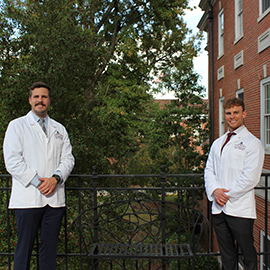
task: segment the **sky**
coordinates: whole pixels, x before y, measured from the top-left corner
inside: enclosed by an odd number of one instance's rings
[[[201,77],[200,84],[206,87],[206,94],[207,96],[208,80],[208,57],[207,53],[204,49],[206,46],[206,40],[207,36],[205,32],[201,48],[202,48],[200,53],[199,56],[194,59],[194,68],[197,73],[201,75]],[[200,20],[203,15],[203,12],[198,5],[199,5],[200,0],[190,0],[188,5],[192,7],[194,6],[198,7],[192,11],[187,10],[186,12],[185,19],[187,23],[188,27],[194,31],[194,33],[200,31],[197,27],[198,24]],[[159,94],[154,97],[157,99],[171,99],[175,97],[171,93],[163,95]]]

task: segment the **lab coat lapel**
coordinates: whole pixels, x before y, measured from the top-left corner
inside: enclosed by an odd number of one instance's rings
[[[49,116],[48,118],[48,137],[50,138],[54,135],[57,130],[57,125],[55,125],[55,124],[50,118]]]
[[[45,133],[44,132],[41,128],[37,121],[34,118],[31,112],[31,110],[27,115],[27,119],[29,124],[35,132],[40,133],[40,134],[45,136],[46,137]]]
[[[238,133],[237,134],[232,136],[230,140],[227,144],[227,149],[231,148],[234,144],[235,145],[241,143],[246,136],[247,136],[248,132],[246,128],[243,129]]]

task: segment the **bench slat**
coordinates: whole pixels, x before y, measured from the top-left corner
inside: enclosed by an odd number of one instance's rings
[[[115,244],[109,243],[107,244],[94,244],[88,255],[89,257],[98,258],[114,258],[112,257],[119,258],[142,258],[146,257],[152,258],[156,257],[175,258],[180,257],[178,256],[185,257],[192,257],[193,255],[190,245],[186,244],[181,245],[173,244]]]

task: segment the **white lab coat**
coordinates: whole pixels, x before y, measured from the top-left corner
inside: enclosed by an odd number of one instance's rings
[[[221,148],[227,136],[227,133],[215,140],[211,147],[205,170],[205,186],[208,199],[213,202],[212,205],[212,214],[218,214],[223,211],[226,215],[256,219],[256,212],[254,188],[259,182],[264,160],[264,149],[262,143],[243,126],[238,129],[240,131],[236,135],[232,136],[229,142],[225,145],[221,155]],[[225,188],[230,190],[227,194],[230,198],[228,202],[221,208],[214,200],[213,191],[217,188]]]
[[[74,158],[72,154],[72,148],[65,127],[52,119],[48,118],[48,138],[35,120],[31,112],[26,115],[10,122],[6,132],[3,146],[5,163],[7,171],[12,175],[12,190],[10,199],[9,208],[37,208],[49,205],[52,207],[61,207],[65,206],[65,195],[64,184],[58,184],[53,192],[47,196],[43,195],[37,188],[29,183],[37,173],[41,177],[51,177],[56,171],[60,171],[63,177],[63,181],[65,182],[72,170],[74,165]]]

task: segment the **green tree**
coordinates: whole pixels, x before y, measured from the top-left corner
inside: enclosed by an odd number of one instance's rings
[[[156,117],[152,123],[152,132],[149,147],[150,154],[154,159],[159,157],[161,162],[169,168],[171,173],[188,173],[201,171],[204,167],[204,163],[208,146],[206,143],[208,136],[208,121],[207,104],[203,99],[204,89],[198,85],[198,75],[192,71],[192,65],[189,66],[189,70],[183,71],[182,66],[174,73],[164,77],[164,85],[162,86],[174,91],[176,99],[167,105],[155,115]],[[169,158],[163,155],[162,149],[170,149],[171,154]]]
[[[198,54],[201,35],[192,35],[185,23],[183,17],[185,10],[188,6],[188,0],[41,0],[1,0],[0,16],[0,99],[1,103],[0,122],[0,172],[5,172],[2,156],[2,146],[4,134],[9,121],[27,113],[30,108],[27,101],[28,97],[27,90],[34,81],[43,81],[52,86],[53,94],[49,115],[66,126],[73,146],[73,152],[76,159],[74,173],[92,173],[92,165],[97,165],[98,172],[107,173],[120,173],[128,171],[145,172],[152,165],[148,173],[159,171],[159,165],[165,164],[170,171],[177,171],[172,164],[177,161],[177,168],[180,167],[179,157],[187,160],[190,153],[182,150],[180,135],[178,147],[170,136],[174,132],[167,130],[175,109],[184,110],[178,103],[165,110],[161,110],[154,102],[151,91],[170,90],[181,95],[182,91],[192,91],[197,82],[194,78],[192,82],[194,87],[189,89],[187,84],[188,78],[195,76],[192,67],[192,59]],[[164,74],[163,80],[158,87],[153,90],[151,82],[160,74]],[[67,205],[69,213],[76,213],[76,203]],[[144,157],[144,163],[139,164],[134,157]],[[76,202],[76,195],[67,194],[70,200]],[[77,179],[69,181],[69,186],[77,185]],[[183,112],[176,121],[182,121],[185,114]],[[89,201],[91,196],[87,197],[84,193],[84,198]],[[188,99],[192,105],[195,99]],[[181,151],[186,154],[186,157],[181,156]],[[179,98],[179,102],[186,100]],[[199,113],[194,109],[193,113]],[[119,183],[109,183],[115,185]]]
[[[194,72],[192,63],[188,64],[181,61],[181,64],[176,67],[173,72],[170,70],[163,75],[162,79],[159,83],[159,87],[166,91],[168,90],[174,93],[175,98],[156,111],[148,125],[150,126],[146,135],[148,139],[144,147],[130,161],[130,169],[133,174],[141,162],[145,165],[139,169],[141,173],[145,173],[150,172],[154,173],[158,171],[161,165],[165,165],[168,173],[187,173],[202,172],[206,159],[209,146],[207,143],[209,132],[207,103],[204,97],[205,89],[198,84],[199,75]],[[143,162],[146,158],[149,162]]]
[[[76,161],[74,172],[83,173],[90,173],[94,164],[103,172],[120,172],[125,170],[125,165],[136,152],[149,134],[149,120],[155,114],[152,108],[151,82],[156,75],[173,70],[180,62],[184,67],[199,52],[200,36],[192,36],[183,19],[184,12],[188,5],[188,0],[134,0],[115,1],[77,0],[3,0],[1,4],[0,57],[1,74],[0,79],[0,97],[6,109],[1,119],[1,126],[6,128],[8,121],[26,113],[29,109],[26,90],[35,81],[41,80],[51,85],[53,89],[53,98],[50,112],[50,116],[63,123],[69,132]]]

